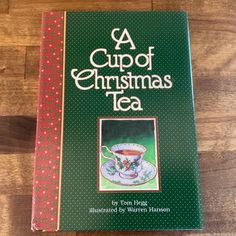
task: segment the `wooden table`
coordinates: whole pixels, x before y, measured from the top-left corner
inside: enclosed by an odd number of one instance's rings
[[[201,176],[204,212],[205,218],[205,230],[200,232],[147,232],[133,233],[127,232],[87,233],[87,235],[220,235],[236,235],[236,0],[182,0],[178,1],[172,0],[131,0],[127,1],[121,0],[108,1],[110,0],[82,0],[78,1],[74,0],[65,1],[61,0],[0,0],[0,236],[16,236],[41,235],[41,233],[32,233],[30,229],[32,183],[37,97],[38,83],[39,43],[41,16],[41,11],[58,10],[152,10],[188,10],[190,20],[191,42],[197,131],[201,169]],[[80,235],[81,233],[46,233],[43,235]]]

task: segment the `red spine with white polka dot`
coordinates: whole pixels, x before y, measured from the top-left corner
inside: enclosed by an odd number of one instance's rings
[[[39,85],[36,138],[35,157],[35,164],[33,188],[32,211],[32,220],[31,227],[33,231],[37,230],[48,231],[55,231],[59,229],[58,223],[60,183],[61,147],[62,108],[63,90],[63,61],[64,29],[64,12],[48,12],[42,14],[42,27],[40,52]]]

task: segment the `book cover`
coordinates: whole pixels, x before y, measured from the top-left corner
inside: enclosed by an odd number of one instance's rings
[[[183,12],[166,11],[144,12],[116,12],[43,12],[40,57],[40,79],[33,192],[32,213],[32,230],[53,231],[120,230],[174,230],[201,229],[203,225],[199,176],[199,170],[196,138],[189,34],[187,13]]]

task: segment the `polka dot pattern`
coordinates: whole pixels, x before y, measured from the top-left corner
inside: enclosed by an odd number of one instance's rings
[[[186,14],[182,12],[84,12],[74,13],[67,13],[66,58],[65,98],[64,140],[63,153],[62,188],[61,217],[61,230],[145,230],[168,229],[197,229],[202,227],[201,206],[199,188],[199,177],[193,103],[188,27]],[[98,174],[97,117],[111,117],[122,116],[157,116],[159,124],[159,147],[161,191],[157,193],[144,192],[140,193],[98,193]],[[171,75],[173,83],[172,89],[146,90],[124,90],[124,97],[137,96],[142,102],[143,112],[128,111],[124,113],[120,111],[114,112],[112,97],[106,97],[105,90],[90,90],[82,91],[77,88],[70,74],[71,70],[75,68],[79,70],[93,68],[89,61],[89,57],[92,51],[98,48],[106,48],[110,54],[123,53],[134,55],[138,53],[146,53],[149,46],[155,46],[152,71],[134,66],[122,73],[116,68],[102,68],[98,70],[99,75],[116,75],[121,76],[129,71],[136,75],[156,74],[162,77],[167,74]],[[112,208],[111,200],[119,201],[123,199],[127,201],[139,200],[148,202],[148,207],[170,208],[168,213],[101,213],[93,214],[89,213],[89,208]],[[111,31],[115,28],[127,28],[137,48],[132,51],[125,45],[120,52],[114,50],[115,44],[111,38]],[[91,85],[91,81],[87,81],[87,85]]]
[[[37,230],[54,231],[57,229],[58,211],[59,178],[60,160],[61,121],[62,109],[62,92],[63,62],[63,40],[64,24],[63,13],[48,12],[43,14],[40,56],[40,80],[37,122],[36,149],[35,152],[35,168],[33,190],[32,223],[32,230]]]

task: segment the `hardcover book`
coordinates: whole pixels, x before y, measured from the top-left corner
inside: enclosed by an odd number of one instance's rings
[[[200,190],[198,157],[196,139],[189,35],[187,14],[183,12],[166,11],[146,12],[48,12],[43,14],[40,57],[40,79],[33,192],[32,215],[32,230],[53,231],[120,230],[174,230],[201,229],[203,225]]]

